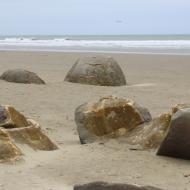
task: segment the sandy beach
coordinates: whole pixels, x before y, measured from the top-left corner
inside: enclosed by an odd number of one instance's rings
[[[24,190],[70,190],[74,184],[82,184],[87,182],[98,181],[132,183],[143,185],[150,185],[162,188],[166,190],[186,190],[190,189],[190,177],[185,177],[184,175],[190,174],[190,162],[183,160],[156,156],[154,151],[131,151],[126,144],[116,140],[111,140],[104,144],[100,144],[96,143],[85,145],[80,144],[74,120],[74,112],[77,106],[85,102],[93,102],[104,96],[111,95],[117,96],[122,98],[131,99],[148,108],[153,117],[170,110],[172,106],[178,103],[190,103],[189,73],[190,67],[190,55],[172,55],[150,54],[105,54],[115,58],[121,67],[126,77],[128,86],[114,87],[107,87],[76,84],[63,81],[67,73],[77,59],[83,56],[90,55],[94,55],[97,53],[88,53],[22,52],[10,52],[2,51],[0,54],[0,74],[8,69],[19,68],[26,69],[37,73],[40,77],[46,81],[47,85],[21,84],[0,81],[1,91],[0,96],[1,104],[6,104],[14,106],[18,111],[40,123],[45,133],[59,146],[59,150],[51,151],[39,151],[35,152],[31,149],[23,146],[24,152],[23,160],[12,164],[0,164],[0,190],[7,190],[17,189]]]

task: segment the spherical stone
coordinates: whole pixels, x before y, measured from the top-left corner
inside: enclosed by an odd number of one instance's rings
[[[65,81],[76,83],[105,86],[121,86],[126,85],[126,80],[124,75],[120,67],[116,61],[113,58],[109,57],[97,56],[93,56],[95,57],[86,57],[78,59],[66,76]]]
[[[29,83],[40,84],[45,84],[45,82],[36,74],[32,72],[26,70],[20,69],[15,69],[13,70],[8,70],[3,73],[0,77],[1,80],[4,80],[9,82],[20,83],[31,84]]]

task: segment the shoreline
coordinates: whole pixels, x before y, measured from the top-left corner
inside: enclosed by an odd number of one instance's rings
[[[29,50],[25,50],[19,49],[21,50],[9,49],[0,49],[0,52],[10,52],[17,53],[15,52],[23,53],[27,52],[32,53],[77,53],[88,54],[92,53],[99,54],[122,54],[131,55],[129,54],[136,55],[163,55],[174,56],[172,55],[181,56],[190,56],[190,51],[189,53],[171,52],[146,52],[140,51],[107,51],[87,50],[37,50],[33,49]]]

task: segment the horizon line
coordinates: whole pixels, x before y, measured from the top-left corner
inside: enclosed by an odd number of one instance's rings
[[[167,33],[169,34],[10,34],[4,35],[6,34],[0,34],[0,36],[3,36],[1,37],[6,36],[168,36],[172,35],[175,36],[173,35],[179,36],[186,35],[190,35],[190,33],[186,33],[176,34],[175,33],[171,34]]]

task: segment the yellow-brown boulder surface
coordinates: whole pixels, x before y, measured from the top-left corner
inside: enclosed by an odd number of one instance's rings
[[[121,128],[125,128],[127,131],[131,131],[139,125],[145,122],[148,122],[152,120],[150,113],[147,109],[139,105],[135,102],[131,100],[127,100],[120,98],[109,96],[101,99],[96,103],[86,103],[78,107],[75,112],[75,119],[77,126],[78,131],[80,140],[82,144],[93,142],[97,138],[95,137],[100,137],[111,134]]]
[[[14,161],[15,160],[19,158],[22,154],[20,149],[12,142],[10,137],[7,132],[2,129],[0,129],[0,162]]]
[[[145,149],[154,148],[158,148],[166,136],[171,118],[171,114],[168,113],[164,114],[163,114],[149,122],[142,124],[138,126],[132,131],[130,133],[126,133],[125,138],[127,143],[133,145],[137,146],[136,145],[140,148]]]
[[[27,120],[24,115],[18,112],[14,107],[10,106],[0,106],[0,127],[7,128],[14,128],[27,127],[29,124]]]
[[[186,110],[184,109],[190,108],[190,104],[178,104],[172,107],[170,112],[163,114],[162,113],[159,117],[153,118],[150,122],[146,122],[140,125],[139,125],[133,130],[129,132],[123,129],[120,129],[111,134],[113,138],[114,137],[122,137],[122,139],[124,139],[126,143],[132,145],[131,148],[140,149],[142,149],[159,148],[162,143],[167,136],[168,133],[170,129],[170,125],[172,116],[177,112],[181,110]]]
[[[42,131],[38,123],[31,119],[28,119],[28,122],[30,125],[26,127],[18,128],[5,129],[6,131],[14,141],[16,143],[22,144],[26,144],[35,150],[48,150],[46,151],[52,150],[56,150],[57,148],[57,147]]]
[[[22,148],[23,147],[19,145],[25,144],[35,150],[54,150],[58,148],[42,131],[38,123],[31,119],[26,118],[23,114],[19,113],[16,109],[10,106],[0,106],[0,161],[14,160],[16,158],[23,153],[21,152]]]
[[[172,108],[172,114],[171,112],[172,115],[176,113],[178,111],[183,109],[190,108],[190,104],[180,103],[182,104],[178,104],[173,107]]]
[[[159,117],[155,118],[151,121],[138,126],[133,130],[129,133],[126,133],[126,132],[121,135],[117,132],[113,135],[122,136],[123,136],[128,144],[134,145],[135,148],[145,149],[154,148],[159,148],[162,142],[163,142],[167,135],[170,129],[170,125],[172,116],[177,112],[185,109],[190,108],[190,104],[186,104],[182,103],[184,104],[178,104],[172,107],[170,112],[163,114],[162,113]]]

